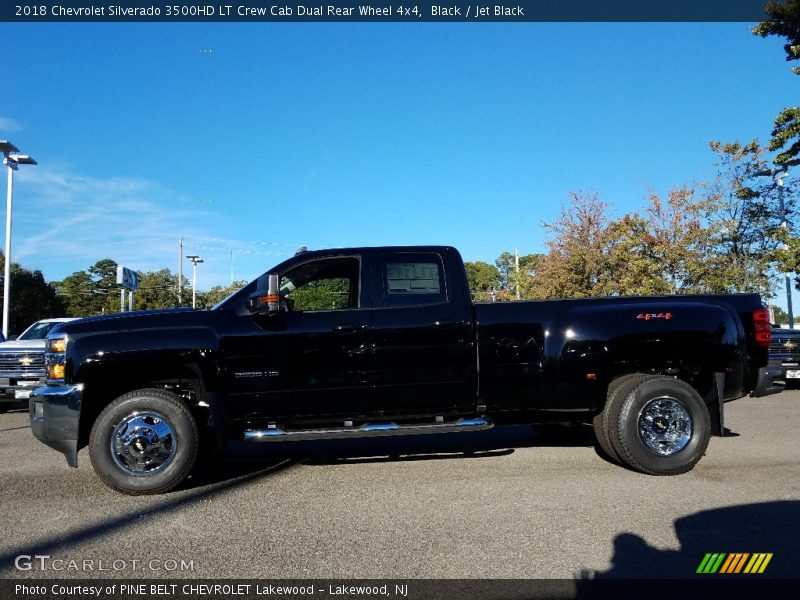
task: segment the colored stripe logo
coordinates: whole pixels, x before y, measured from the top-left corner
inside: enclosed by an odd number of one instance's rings
[[[695,573],[706,574],[737,574],[741,573],[748,574],[760,574],[764,573],[773,556],[773,553],[706,553],[703,559],[697,569]]]

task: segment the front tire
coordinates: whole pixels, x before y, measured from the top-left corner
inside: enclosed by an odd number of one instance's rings
[[[703,399],[693,387],[678,379],[660,376],[651,376],[640,381],[625,394],[618,394],[607,406],[609,423],[608,434],[613,447],[622,462],[634,470],[653,475],[677,475],[691,470],[704,454],[710,439],[711,427],[709,411]]]
[[[118,491],[131,495],[157,494],[166,492],[178,486],[189,474],[196,461],[199,445],[199,435],[195,421],[186,405],[174,394],[155,388],[147,388],[134,391],[118,397],[101,412],[92,427],[89,443],[90,458],[94,469],[106,485]]]

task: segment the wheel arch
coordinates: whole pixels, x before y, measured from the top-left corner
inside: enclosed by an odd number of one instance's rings
[[[177,354],[149,353],[110,356],[101,361],[87,361],[78,369],[77,378],[84,386],[79,420],[78,449],[85,447],[88,443],[92,425],[104,408],[118,397],[133,391],[146,388],[157,388],[172,392],[188,406],[199,425],[207,425],[211,428],[215,441],[222,444],[225,418],[220,395],[217,390],[216,364],[212,357],[202,352],[189,352]]]

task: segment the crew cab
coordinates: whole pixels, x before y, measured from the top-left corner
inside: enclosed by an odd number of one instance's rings
[[[599,446],[610,459],[651,475],[675,475],[692,469],[706,451],[710,435],[724,432],[724,403],[747,395],[760,396],[780,391],[767,364],[771,333],[768,313],[757,295],[626,297],[472,304],[462,258],[452,246],[417,246],[322,250],[298,253],[209,310],[178,309],[99,316],[61,325],[47,338],[47,384],[30,395],[30,419],[34,436],[65,455],[69,466],[77,466],[78,450],[88,445],[92,465],[105,484],[127,494],[160,493],[178,486],[192,470],[201,444],[224,445],[227,440],[244,440],[256,444],[302,440],[476,431],[498,424],[529,424],[566,421],[593,424]]]

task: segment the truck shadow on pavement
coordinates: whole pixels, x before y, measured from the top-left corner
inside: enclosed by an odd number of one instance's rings
[[[115,492],[100,488],[118,498],[121,506],[126,504],[142,507],[121,513],[116,517],[58,534],[21,547],[14,547],[0,552],[0,577],[22,574],[10,568],[16,556],[23,554],[27,555],[48,554],[73,545],[87,544],[124,530],[136,524],[141,518],[151,518],[182,509],[190,509],[195,504],[210,500],[260,479],[275,475],[295,465],[299,462],[288,458],[279,458],[266,461],[234,461],[222,460],[218,465],[211,464],[188,479],[188,484],[171,493],[159,496],[146,496],[130,499],[127,503]],[[80,491],[75,491],[75,499],[80,502]]]
[[[282,444],[231,443],[224,451],[214,456],[204,457],[198,468],[180,489],[166,495],[120,500],[119,505],[134,508],[119,512],[116,517],[61,532],[56,536],[47,536],[21,547],[6,546],[0,553],[0,573],[21,575],[10,568],[17,555],[55,554],[61,549],[90,543],[125,530],[141,520],[190,508],[198,503],[208,501],[263,479],[279,475],[286,470],[301,463],[324,463],[345,460],[423,460],[449,458],[474,458],[512,454],[515,448],[555,445],[580,445],[591,446],[593,442],[582,433],[575,440],[569,431],[567,436],[549,435],[528,427],[504,427],[482,432],[471,432],[449,435],[434,435],[352,440],[301,442]],[[80,501],[81,494],[117,494],[97,484],[74,492],[75,500]]]
[[[681,547],[676,550],[664,550],[651,546],[641,537],[632,533],[621,533],[615,538],[611,567],[605,571],[582,571],[577,580],[575,598],[594,597],[597,592],[611,592],[622,597],[632,594],[650,598],[650,591],[659,591],[672,597],[686,598],[703,597],[756,597],[771,598],[798,597],[795,593],[800,591],[800,501],[790,500],[738,505],[706,510],[677,519],[673,526]],[[772,554],[763,573],[743,573],[755,554]],[[697,573],[707,554],[725,554],[715,568],[711,565],[709,572]],[[729,573],[727,569],[736,570],[736,558],[730,556],[738,553],[749,555],[740,559],[742,567],[739,573]],[[681,580],[676,587],[673,580]]]

